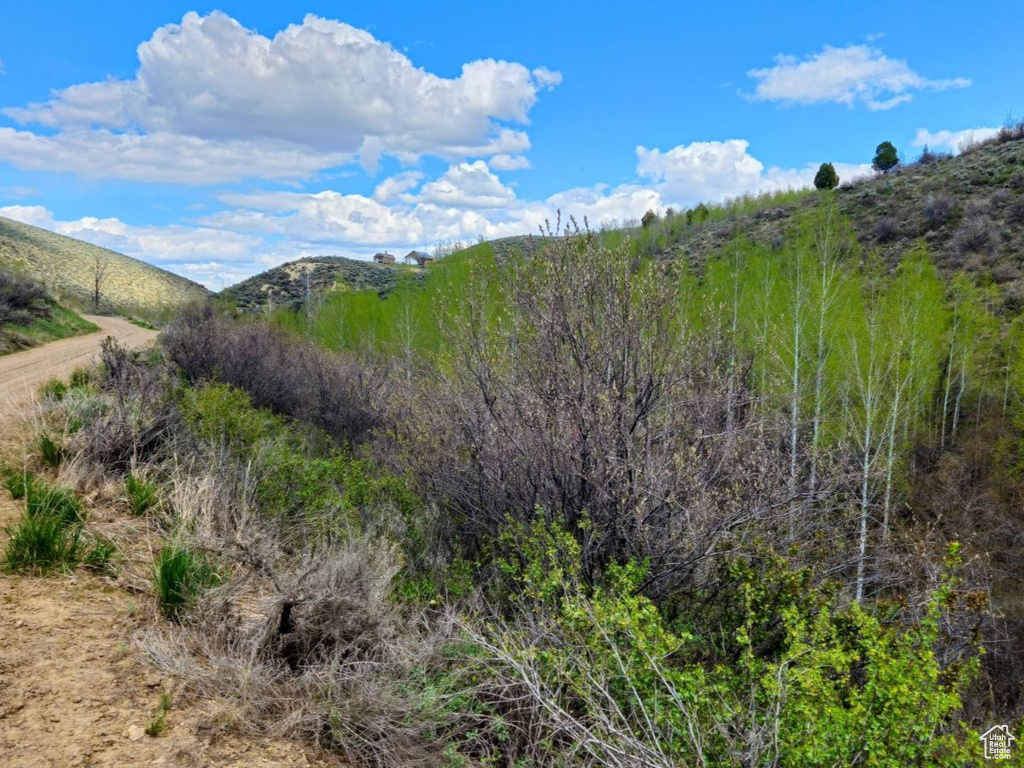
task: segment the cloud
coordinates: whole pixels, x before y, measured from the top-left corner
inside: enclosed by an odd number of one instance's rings
[[[520,155],[498,154],[488,159],[488,164],[492,169],[500,171],[509,171],[522,170],[530,168],[530,161],[525,157]]]
[[[720,202],[746,194],[754,194],[810,187],[820,164],[809,163],[800,168],[765,167],[763,163],[748,152],[749,142],[740,138],[725,141],[697,142],[677,146],[665,151],[637,146],[637,175],[649,183],[669,205],[687,207],[701,201]],[[833,163],[843,182],[873,173],[870,164]]]
[[[715,200],[753,188],[760,180],[764,165],[746,152],[750,142],[733,139],[727,141],[698,142],[677,146],[665,152],[640,146],[635,149],[638,158],[637,173],[640,177],[654,183],[662,191],[677,200]]]
[[[515,194],[511,189],[503,185],[497,176],[492,173],[485,162],[481,160],[470,163],[462,163],[450,167],[442,177],[423,186],[419,198],[421,202],[437,205],[464,208],[498,208],[507,206],[515,200]]]
[[[0,159],[22,170],[66,172],[89,178],[205,185],[238,181],[243,179],[286,180],[310,179],[322,169],[351,161],[354,156],[341,153],[320,153],[298,145],[273,140],[245,141],[239,140],[217,141],[169,133],[137,134],[112,132],[106,129],[69,131],[50,136],[0,126]]]
[[[204,183],[241,177],[232,163],[236,152],[248,150],[252,171],[241,176],[286,177],[279,161],[288,154],[300,160],[294,178],[358,159],[371,171],[385,154],[410,162],[428,154],[452,160],[523,152],[530,147],[527,135],[513,125],[525,125],[540,91],[553,89],[562,79],[559,73],[502,60],[484,59],[464,63],[458,77],[444,78],[419,68],[390,45],[353,26],[312,15],[269,38],[247,28],[220,11],[208,15],[186,14],[181,23],[162,26],[138,48],[139,67],[134,79],[79,84],[53,93],[50,100],[2,110],[22,126],[39,125],[57,132],[56,136],[7,129],[0,143],[0,158],[18,163],[18,153],[28,148],[34,158],[19,165],[82,172],[92,176]],[[210,154],[229,167],[220,177],[208,170],[177,175],[169,171],[184,144],[199,147],[201,164]],[[69,160],[67,153],[86,150],[111,156],[103,164]]]
[[[914,91],[927,90],[938,91],[969,86],[972,81],[962,78],[932,80],[913,72],[905,61],[887,58],[879,49],[864,45],[851,45],[844,48],[836,48],[826,45],[822,51],[802,61],[787,55],[776,56],[774,67],[750,70],[747,74],[759,82],[751,98],[763,101],[781,101],[802,104],[833,102],[853,106],[863,104],[870,110],[886,110],[911,100]]]
[[[376,186],[373,195],[375,201],[386,204],[397,199],[407,202],[412,200],[412,196],[407,193],[418,185],[424,177],[424,173],[417,171],[407,171],[386,179]]]
[[[997,134],[1000,129],[989,127],[980,127],[957,131],[941,130],[933,133],[926,129],[922,128],[918,130],[912,143],[913,146],[922,147],[927,145],[931,149],[946,147],[951,151],[958,152],[964,147],[973,143],[983,141]]]

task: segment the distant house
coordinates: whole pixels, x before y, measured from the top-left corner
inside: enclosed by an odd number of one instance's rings
[[[408,253],[404,258],[405,264],[411,264],[415,263],[422,267],[427,266],[434,261],[434,257],[427,253],[415,250]]]
[[[386,252],[381,253],[377,253],[373,256],[373,260],[375,263],[386,264],[396,264],[396,259],[394,255],[390,254]]]

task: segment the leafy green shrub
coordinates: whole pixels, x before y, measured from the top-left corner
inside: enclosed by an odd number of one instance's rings
[[[178,621],[201,593],[208,588],[220,582],[219,574],[202,553],[172,542],[162,548],[154,565],[153,576],[155,590],[161,610],[170,619]]]
[[[158,503],[158,489],[155,484],[146,482],[131,474],[125,478],[125,489],[131,511],[137,516],[143,515]]]
[[[832,592],[814,586],[779,557],[768,557],[764,568],[735,568],[737,617],[722,627],[713,618],[685,629],[666,619],[652,602],[640,594],[648,569],[638,562],[610,566],[599,583],[589,587],[571,563],[579,561],[576,541],[558,527],[539,523],[515,533],[524,549],[501,566],[521,606],[503,622],[480,622],[468,628],[479,647],[473,663],[484,670],[478,696],[509,706],[511,731],[530,732],[530,740],[551,745],[574,744],[596,764],[647,765],[851,765],[870,755],[869,765],[962,765],[971,760],[972,740],[959,730],[960,697],[977,668],[977,658],[941,663],[936,655],[943,614],[956,600],[955,579],[947,577],[917,622],[903,625],[886,622],[858,603],[845,607]]]
[[[251,449],[258,441],[280,435],[282,424],[281,419],[264,410],[254,408],[250,396],[246,391],[222,384],[211,384],[199,388],[187,390],[184,395],[182,409],[186,422],[198,437],[241,451]]]
[[[46,466],[54,469],[58,468],[67,456],[67,452],[62,444],[45,433],[39,435],[38,446],[41,458]]]

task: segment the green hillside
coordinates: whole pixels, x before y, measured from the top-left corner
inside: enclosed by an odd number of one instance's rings
[[[90,310],[94,309],[94,293],[97,264],[102,271],[99,311],[114,311],[129,314],[148,314],[175,307],[209,293],[204,287],[187,279],[125,255],[36,227],[0,217],[0,266],[40,282],[62,303],[70,301]]]
[[[850,220],[861,247],[878,252],[892,268],[917,240],[925,241],[939,270],[948,275],[962,269],[998,286],[1010,309],[1024,306],[1024,140],[995,141],[978,146],[956,157],[927,155],[889,174],[843,183],[834,193],[838,211]],[[797,212],[816,206],[823,195],[810,191],[742,200],[721,206],[702,206],[655,219],[641,236],[644,251],[668,260],[682,260],[697,268],[714,252],[740,232],[756,243],[778,246]]]
[[[0,269],[0,355],[16,351],[54,340],[98,330],[97,326],[58,304],[40,283],[25,277]]]

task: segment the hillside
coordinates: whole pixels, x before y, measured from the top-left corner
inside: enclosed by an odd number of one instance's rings
[[[125,255],[36,227],[0,217],[0,267],[9,269],[43,283],[60,302],[70,300],[92,310],[97,263],[105,268],[101,284],[99,310],[129,313],[149,313],[176,306],[209,293],[204,287],[187,279]]]
[[[372,289],[382,293],[388,291],[395,285],[399,272],[404,270],[419,271],[413,268],[362,261],[338,256],[316,256],[289,262],[254,276],[224,290],[217,296],[235,303],[241,311],[251,311],[268,307],[294,306],[302,304],[309,293],[321,290],[361,290]]]
[[[839,211],[849,218],[864,249],[876,249],[891,267],[919,238],[925,240],[939,269],[947,275],[962,269],[999,284],[1009,309],[1019,309],[1024,303],[1024,145],[1015,127],[1007,133],[1016,139],[980,145],[956,157],[930,155],[906,165],[893,174],[844,183],[834,192]],[[704,222],[686,212],[660,217],[650,228],[648,250],[667,260],[684,259],[697,268],[711,253],[739,232],[763,244],[779,244],[796,211],[816,205],[822,195],[810,191],[778,197],[783,201],[775,205],[772,198],[748,200],[708,209]]]
[[[16,351],[51,341],[98,330],[97,326],[58,304],[40,283],[19,275],[0,269],[0,355]]]

